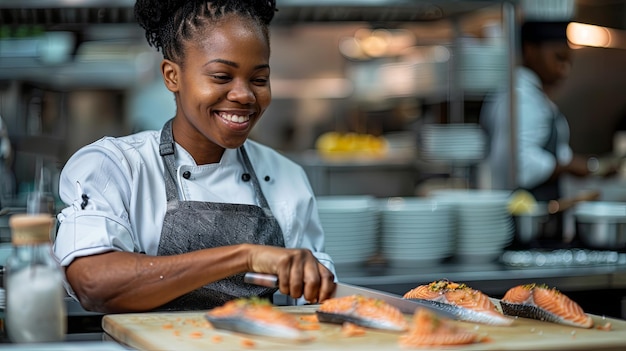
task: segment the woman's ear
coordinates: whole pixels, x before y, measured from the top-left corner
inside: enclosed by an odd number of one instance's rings
[[[178,92],[179,88],[179,74],[180,66],[172,61],[164,59],[161,64],[161,70],[165,85],[167,89],[174,93]]]

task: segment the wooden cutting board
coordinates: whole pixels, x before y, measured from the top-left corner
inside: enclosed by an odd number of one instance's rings
[[[239,334],[227,331],[212,329],[203,317],[204,313],[200,312],[154,312],[148,313],[114,314],[104,316],[102,323],[104,331],[115,340],[138,350],[207,350],[211,349],[228,350],[314,350],[343,351],[347,349],[370,350],[404,350],[398,344],[398,333],[368,330],[364,336],[345,337],[341,334],[339,325],[320,323],[320,330],[307,331],[314,339],[306,342],[296,342]],[[444,348],[447,350],[626,350],[626,321],[592,316],[597,326],[610,322],[612,327],[610,331],[595,329],[583,329],[522,318],[516,319],[512,326],[491,326],[455,321],[459,326],[477,332],[489,341],[470,345]],[[313,314],[317,306],[298,306],[276,307],[300,316]]]

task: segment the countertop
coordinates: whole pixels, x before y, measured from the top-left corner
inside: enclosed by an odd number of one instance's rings
[[[626,253],[618,253],[618,260],[612,263],[559,264],[540,261],[543,265],[532,264],[515,266],[498,261],[483,263],[458,262],[452,259],[433,264],[402,267],[385,266],[379,262],[375,264],[343,264],[336,267],[339,280],[346,283],[372,288],[401,295],[418,285],[441,279],[462,282],[493,297],[500,298],[507,289],[515,285],[535,282],[548,284],[568,293],[587,310],[585,298],[601,295],[603,304],[612,306],[611,313],[605,313],[609,317],[623,318],[623,312],[619,311],[620,300],[626,298]],[[91,342],[102,342],[104,334],[99,329],[103,314],[85,311],[79,303],[67,296],[69,325],[76,326],[68,335],[67,342],[87,345]],[[604,315],[604,312],[591,310],[590,313]],[[89,325],[89,330],[79,330],[84,325]],[[275,302],[279,305],[283,304],[278,297]],[[591,295],[575,295],[579,292]],[[92,350],[98,348],[86,348]]]
[[[499,261],[480,263],[470,263],[461,261],[445,260],[437,264],[396,267],[377,264],[363,265],[340,265],[336,267],[339,280],[348,283],[386,291],[397,294],[402,294],[417,285],[431,282],[435,280],[446,279],[465,283],[488,294],[502,294],[512,286],[518,284],[533,283],[544,283],[565,290],[626,289],[626,254],[619,254],[619,261],[614,263],[560,264],[550,263],[522,265],[517,266],[505,264]]]
[[[111,338],[139,350],[207,350],[211,349],[230,350],[254,349],[259,350],[314,350],[339,351],[348,349],[369,350],[405,350],[398,343],[401,333],[371,329],[367,329],[364,334],[357,337],[348,337],[343,334],[341,325],[337,324],[312,322],[304,319],[314,314],[320,305],[276,307],[278,309],[290,314],[305,324],[316,328],[305,328],[306,337],[299,341],[271,338],[237,333],[211,327],[206,320],[202,311],[137,313],[106,315],[103,320],[103,328]],[[610,330],[578,328],[523,318],[514,319],[510,326],[479,325],[471,322],[450,321],[456,328],[464,328],[477,334],[486,341],[467,345],[446,346],[445,350],[610,350],[623,350],[626,346],[626,321],[592,316],[595,324],[599,326],[610,323]],[[414,316],[406,315],[407,321],[411,321]]]

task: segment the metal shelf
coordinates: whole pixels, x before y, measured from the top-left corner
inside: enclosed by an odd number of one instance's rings
[[[461,16],[487,7],[506,2],[515,4],[518,0],[438,0],[424,1],[398,0],[345,0],[341,1],[327,0],[284,0],[279,2],[275,21],[279,23],[298,22],[331,22],[354,21],[381,22],[406,22],[433,21]]]
[[[516,3],[518,0],[279,0],[277,13],[274,20],[274,24],[284,24],[306,22],[344,22],[348,21],[391,22],[433,21],[453,17],[458,17],[499,3]],[[26,1],[14,0],[0,1],[0,23],[9,24],[18,24],[23,23],[49,25],[69,25],[99,23],[130,23],[135,21],[133,12],[134,0],[34,0]]]
[[[135,0],[27,0],[29,1],[21,0],[4,0],[0,2],[0,8],[7,9],[5,8],[18,9],[31,9],[36,8],[40,9],[49,8],[81,8],[114,7],[126,7],[131,8],[134,6]]]

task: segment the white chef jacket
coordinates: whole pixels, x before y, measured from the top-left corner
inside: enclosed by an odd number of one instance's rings
[[[517,161],[516,174],[517,187],[528,188],[533,188],[547,181],[551,175],[557,163],[568,164],[574,155],[569,145],[569,126],[564,116],[559,112],[558,108],[543,91],[539,77],[531,70],[525,67],[517,67],[515,84],[517,123]],[[510,120],[506,94],[500,93],[492,100],[486,101],[481,113],[481,122],[485,127],[491,139],[491,146],[488,161],[492,176],[492,188],[497,189],[506,189],[509,178],[509,170],[511,150],[510,145]],[[544,149],[550,137],[554,127],[556,127],[557,139],[556,156]]]
[[[143,252],[149,255],[156,255],[166,208],[166,196],[163,160],[159,153],[160,131],[146,131],[119,138],[105,137],[77,151],[64,166],[60,178],[59,195],[68,206],[57,215],[60,224],[53,249],[62,266],[68,266],[74,258],[111,251]],[[300,166],[273,150],[251,140],[246,140],[245,147],[265,197],[282,230],[286,248],[309,248],[319,261],[335,273],[334,265],[330,256],[324,252],[324,236],[314,195],[305,173]],[[196,165],[191,155],[176,143],[177,183],[181,200],[192,201],[237,203],[258,205],[251,181],[242,181],[243,167],[238,149],[226,149],[219,164]],[[187,179],[181,175],[187,171],[192,175]],[[83,209],[84,204],[83,194],[89,196]]]

